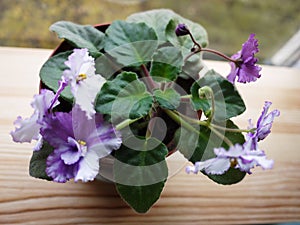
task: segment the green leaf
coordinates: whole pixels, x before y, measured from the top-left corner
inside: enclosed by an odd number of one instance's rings
[[[49,180],[53,180],[46,174],[46,162],[47,158],[53,151],[53,147],[48,144],[48,143],[44,141],[43,144],[42,148],[38,151],[34,151],[32,157],[30,161],[29,172],[30,176],[37,178]]]
[[[215,106],[215,110],[214,119],[219,121],[231,118],[241,114],[245,111],[246,107],[240,95],[234,85],[226,79],[214,71],[212,70],[206,73],[204,77],[203,77],[192,85],[191,89],[192,97],[192,103],[195,110],[202,110],[206,115],[210,113],[211,107],[211,99],[200,98],[198,92],[199,88],[206,86],[210,86],[214,93]]]
[[[210,179],[219,184],[228,185],[234,184],[239,182],[245,177],[246,173],[234,168],[231,168],[223,174],[221,175],[207,175]]]
[[[62,75],[64,70],[68,68],[64,63],[64,62],[68,60],[68,56],[74,52],[72,51],[66,51],[68,52],[63,52],[53,56],[53,57],[49,58],[42,67],[40,71],[40,78],[43,83],[50,89],[56,92],[59,86],[58,81],[61,80]],[[68,85],[63,92],[61,94],[62,97],[68,101],[71,102],[73,101],[73,96],[71,93],[70,88]]]
[[[123,66],[119,64],[111,57],[108,56],[110,55],[103,54],[95,60],[96,75],[97,74],[99,74],[108,80],[111,79],[116,72],[122,69]]]
[[[177,77],[177,75],[181,72],[181,68],[183,64],[183,58],[180,49],[173,47],[164,47],[159,49],[154,53],[150,71],[150,75],[152,76],[154,80],[161,81],[174,81]]]
[[[180,104],[180,94],[178,93],[173,89],[170,88],[163,91],[159,89],[155,90],[154,93],[153,93],[156,100],[162,108],[173,110],[177,109],[177,108]]]
[[[186,158],[193,163],[200,161],[204,161],[215,157],[214,150],[212,149],[222,147],[228,150],[229,146],[223,141],[223,139],[211,131],[207,126],[199,126],[200,135],[194,132],[190,132],[184,128],[179,129],[176,133],[177,147],[184,156]],[[214,181],[221,184],[231,184],[236,183],[240,181],[245,177],[245,173],[237,169],[231,169],[222,175],[212,175],[204,174]],[[233,143],[237,143],[242,144],[245,142],[244,136],[240,133],[236,132],[223,132],[219,130],[220,133],[227,138]],[[239,129],[230,119],[222,124],[217,124],[217,125],[225,127],[232,129]]]
[[[173,19],[176,14],[172,11],[167,9],[160,9],[156,10],[150,10],[145,12],[141,12],[130,15],[126,20],[129,22],[133,22],[138,23],[143,22],[147,24],[150,27],[154,29],[157,35],[159,40],[161,40],[166,41],[167,39],[165,33],[166,28],[169,23],[171,19]]]
[[[157,139],[153,138],[146,139],[141,137],[134,137],[132,136],[124,141],[122,147],[114,153],[117,160],[115,160],[114,168],[114,175],[115,177],[117,190],[122,198],[137,212],[142,213],[147,212],[150,208],[159,198],[168,175],[168,170],[165,158],[168,152],[167,147]]]
[[[70,43],[75,47],[80,48],[87,48],[91,54],[95,57],[96,57],[102,54],[99,52],[104,46],[104,42],[103,42],[105,35],[94,27],[90,25],[79,25],[71,22],[65,21],[59,21],[50,26],[50,30],[57,33],[58,37],[66,40]]]
[[[105,47],[104,48],[106,52],[117,60],[117,62],[125,66],[133,65],[138,66],[146,63],[151,60],[151,58],[158,45],[156,33],[153,29],[148,27],[145,23],[130,23],[123,21],[114,21],[108,28],[106,31]]]
[[[100,92],[96,98],[95,104],[95,108],[97,112],[104,114],[108,114],[114,117],[118,117],[127,118],[133,119],[142,117],[148,114],[151,108],[153,100],[152,96],[147,92],[145,84],[138,80],[137,74],[130,72],[121,72],[115,79],[111,81],[107,81],[102,87]]]

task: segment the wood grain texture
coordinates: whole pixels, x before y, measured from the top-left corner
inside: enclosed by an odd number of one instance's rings
[[[265,100],[269,100],[273,102],[272,108],[277,108],[281,110],[281,115],[274,125],[271,136],[262,143],[262,148],[266,150],[269,157],[275,159],[275,169],[267,171],[263,171],[259,168],[254,171],[253,175],[249,175],[239,184],[228,186],[217,185],[201,175],[186,175],[182,169],[168,181],[160,199],[146,215],[140,215],[135,213],[119,198],[113,185],[97,181],[84,184],[71,182],[64,184],[58,184],[32,178],[28,174],[28,166],[33,144],[17,144],[12,142],[9,132],[13,129],[13,122],[18,115],[29,117],[32,111],[29,104],[33,95],[38,91],[38,71],[52,51],[45,50],[14,48],[0,48],[0,64],[1,72],[0,95],[0,224],[97,224],[163,224],[252,224],[271,223],[287,221],[300,221],[300,156],[299,152],[300,140],[300,71],[295,69],[280,68],[264,66],[262,78],[255,83],[247,85],[237,85],[244,98],[248,108],[244,115],[235,120],[238,124],[246,126],[248,117],[256,120],[260,113]],[[207,61],[208,67],[213,67],[219,72],[228,71],[229,67],[224,63]],[[186,162],[180,158],[175,158],[171,163],[184,167]]]

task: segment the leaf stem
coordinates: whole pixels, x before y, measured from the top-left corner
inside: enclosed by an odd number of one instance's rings
[[[220,130],[222,130],[230,132],[235,132],[240,133],[245,132],[247,133],[256,131],[255,130],[255,128],[251,129],[237,129],[224,127],[214,124],[211,123],[210,126]]]
[[[200,125],[207,126],[208,128],[209,124],[208,122],[195,119],[189,117],[185,115],[180,113],[181,112],[177,112],[179,116],[183,118],[192,123]]]
[[[201,133],[197,130],[190,124],[181,118],[179,115],[172,111],[167,109],[164,109],[164,110],[170,118],[172,118],[175,122],[184,127],[188,130],[192,132],[194,132],[198,134],[199,136],[200,134]]]
[[[229,146],[233,146],[233,144],[226,136],[222,134],[217,130],[211,126],[209,126],[210,130],[213,132],[220,138]]]
[[[121,122],[115,126],[116,130],[120,130],[126,127],[140,119],[141,118],[136,118],[138,119],[127,119]]]
[[[147,68],[143,63],[141,66],[141,68],[142,70],[147,81],[148,82],[146,82],[149,89],[152,90],[156,88],[157,88],[157,86],[154,82]]]

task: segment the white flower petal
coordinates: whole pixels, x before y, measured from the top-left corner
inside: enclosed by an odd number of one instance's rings
[[[227,158],[215,158],[211,160],[209,165],[206,166],[205,171],[207,174],[218,175],[224,174],[230,167],[230,160]]]
[[[95,75],[95,76],[90,77],[77,83],[75,87],[71,85],[71,90],[75,98],[75,101],[77,105],[79,105],[82,110],[86,112],[86,116],[90,119],[92,118],[95,113],[94,104],[93,104],[96,97],[102,86],[105,83],[106,79],[99,75]]]
[[[10,133],[13,139],[13,141],[22,143],[25,142],[31,142],[31,140],[38,140],[39,138],[39,134],[41,126],[41,125],[37,123],[38,115],[38,113],[34,113],[30,118],[22,119],[22,117],[18,117],[14,124],[15,124],[17,128],[15,130]]]
[[[74,179],[77,183],[78,180],[82,180],[84,182],[92,181],[97,175],[99,171],[99,157],[98,157],[96,152],[90,149],[87,152],[87,153],[83,159],[79,162],[79,168],[77,173]]]

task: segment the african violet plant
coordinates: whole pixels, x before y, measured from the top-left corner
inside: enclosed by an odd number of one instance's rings
[[[258,147],[258,142],[266,138],[270,132],[274,118],[279,115],[278,109],[268,113],[271,102],[265,102],[262,113],[255,126],[249,120],[249,127],[241,129],[230,119],[243,113],[246,108],[234,82],[246,83],[255,81],[261,76],[255,55],[258,51],[258,42],[252,33],[237,54],[229,57],[215,50],[207,48],[207,34],[202,26],[186,19],[169,10],[155,10],[131,15],[124,21],[114,21],[108,26],[85,26],[63,21],[57,22],[49,28],[66,41],[68,47],[54,53],[40,69],[41,88],[40,93],[34,96],[32,104],[34,112],[30,118],[24,119],[20,117],[15,121],[16,128],[11,134],[15,142],[29,142],[37,140],[30,163],[30,176],[63,183],[71,179],[85,182],[94,180],[101,169],[103,158],[113,158],[113,176],[109,178],[114,183],[119,194],[136,212],[144,213],[158,200],[168,176],[167,157],[175,151],[182,153],[192,164],[186,167],[187,173],[202,173],[219,184],[231,184],[239,182],[256,166],[260,166],[264,169],[272,169],[273,161],[266,158],[265,153]],[[231,72],[223,76],[205,67],[202,61],[202,52],[209,52],[220,56],[229,61]]]

